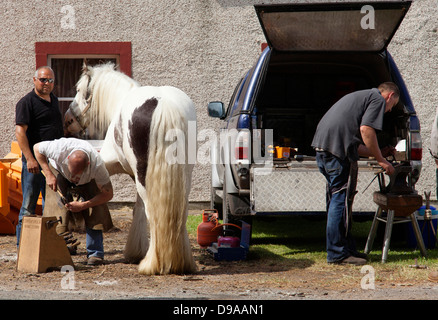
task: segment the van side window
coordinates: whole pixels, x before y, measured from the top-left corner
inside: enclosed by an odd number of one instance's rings
[[[241,94],[245,85],[246,81],[248,78],[248,74],[246,74],[240,81],[238,85],[237,84],[236,89],[230,102],[229,109],[227,112],[227,117],[231,115],[233,116],[239,113],[243,104],[238,102],[242,99],[246,96]]]

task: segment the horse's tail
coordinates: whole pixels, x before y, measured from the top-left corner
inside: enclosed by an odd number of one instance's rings
[[[188,123],[187,115],[182,111],[188,109],[166,99],[161,99],[152,116],[150,132],[148,161],[146,175],[146,207],[150,231],[150,245],[146,256],[139,265],[139,273],[146,274],[190,273],[196,271],[196,267],[193,257],[186,228],[188,209],[188,195],[190,188],[192,167],[187,161]],[[177,136],[177,141],[167,141],[171,138]],[[186,103],[192,103],[189,99]]]

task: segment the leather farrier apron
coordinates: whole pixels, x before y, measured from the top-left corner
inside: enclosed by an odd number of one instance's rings
[[[91,214],[89,209],[74,213],[67,210],[64,205],[59,194],[46,185],[46,195],[43,216],[62,217],[62,223],[58,224],[56,230],[58,234],[68,231],[84,231],[86,227],[93,230],[98,230],[107,231],[113,227],[111,216],[108,208],[107,203],[91,208]],[[86,184],[77,186],[73,184],[51,167],[51,169],[57,178],[57,187],[68,202],[75,200],[80,201],[88,200],[92,198],[101,191],[94,180]]]

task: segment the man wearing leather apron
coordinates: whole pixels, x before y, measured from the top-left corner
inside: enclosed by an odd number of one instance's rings
[[[312,146],[316,151],[316,159],[319,170],[325,177],[327,181],[327,228],[326,232],[327,258],[328,263],[363,265],[366,264],[366,255],[356,250],[354,238],[351,234],[351,213],[354,196],[356,192],[357,170],[357,162],[360,156],[365,157],[374,157],[380,166],[385,170],[386,174],[391,175],[394,171],[394,167],[386,160],[379,147],[376,132],[382,130],[384,113],[389,112],[398,103],[400,94],[397,86],[390,82],[384,82],[377,88],[358,91],[345,95],[328,110],[319,123],[312,142]],[[394,152],[394,147],[385,148],[385,157]]]
[[[104,163],[97,151],[87,141],[73,138],[62,138],[57,140],[38,143],[34,147],[35,156],[39,163],[46,178],[47,185],[46,192],[46,207],[43,215],[62,216],[62,222],[57,228],[58,234],[62,235],[68,232],[68,223],[70,219],[75,220],[81,218],[85,221],[87,258],[87,265],[98,265],[103,263],[104,253],[102,232],[109,230],[113,226],[107,203],[113,196],[113,190],[109,175]]]

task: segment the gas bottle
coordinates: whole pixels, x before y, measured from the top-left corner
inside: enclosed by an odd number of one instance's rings
[[[206,248],[212,244],[212,243],[217,241],[218,237],[222,234],[222,228],[217,228],[219,225],[218,218],[218,214],[217,210],[213,209],[207,209],[203,210],[202,217],[202,223],[199,224],[197,228],[197,241],[201,248]]]

